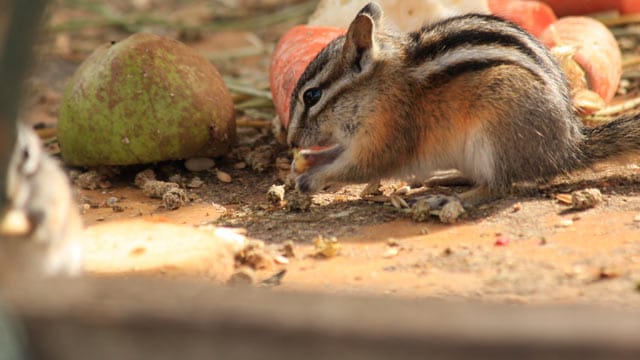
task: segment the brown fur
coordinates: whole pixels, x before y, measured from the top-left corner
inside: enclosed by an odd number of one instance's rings
[[[470,15],[448,19],[412,34],[398,34],[385,30],[376,5],[368,5],[357,16],[346,35],[328,46],[309,66],[292,95],[291,126],[288,136],[290,144],[304,148],[316,145],[338,144],[344,151],[334,161],[298,176],[297,185],[302,191],[316,191],[333,182],[366,182],[388,177],[413,175],[426,176],[432,171],[456,168],[467,176],[479,187],[470,196],[473,202],[501,195],[514,181],[544,179],[582,167],[589,166],[595,161],[640,150],[640,116],[628,116],[597,129],[585,129],[573,112],[567,84],[561,70],[546,49],[528,34],[512,24],[490,16]],[[305,90],[314,87],[323,89],[323,99],[316,105],[306,108],[300,99]]]

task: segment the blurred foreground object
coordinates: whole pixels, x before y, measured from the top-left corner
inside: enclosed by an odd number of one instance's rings
[[[45,154],[37,137],[29,127],[17,122],[22,85],[28,72],[33,45],[37,35],[38,24],[47,1],[42,0],[16,1],[11,2],[5,1],[0,2],[1,15],[11,14],[10,18],[2,17],[2,56],[0,60],[0,152],[0,277],[31,274],[79,273],[81,251],[74,239],[82,229],[80,217],[72,200],[70,187],[64,174],[54,161]]]
[[[12,270],[40,273],[43,271],[48,274],[76,274],[80,271],[81,259],[81,250],[76,240],[82,229],[82,225],[79,213],[73,201],[70,187],[66,177],[55,161],[45,154],[37,137],[32,130],[23,124],[19,124],[17,141],[5,175],[6,183],[6,202],[0,222],[0,263]]]

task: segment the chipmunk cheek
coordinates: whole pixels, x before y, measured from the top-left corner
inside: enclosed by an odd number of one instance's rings
[[[342,124],[342,131],[346,137],[350,138],[354,136],[359,128],[359,124],[354,121],[348,120]]]

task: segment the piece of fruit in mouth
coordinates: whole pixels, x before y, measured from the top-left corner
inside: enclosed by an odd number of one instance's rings
[[[306,172],[312,167],[324,164],[329,163],[337,157],[338,151],[338,145],[331,145],[329,146],[314,146],[307,149],[293,149],[293,159],[292,168],[295,173],[302,174]]]

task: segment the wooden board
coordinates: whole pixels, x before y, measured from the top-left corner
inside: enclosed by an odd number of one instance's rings
[[[261,289],[213,287],[211,283],[137,278],[86,279],[76,280],[52,280],[9,286],[3,292],[6,301],[22,321],[27,331],[30,350],[37,359],[287,359],[315,359],[338,358],[363,359],[434,359],[443,358],[476,359],[480,358],[503,359],[560,358],[640,359],[640,317],[638,312],[574,306],[537,307],[424,300],[416,301],[385,297],[350,297],[303,293],[286,293]]]

